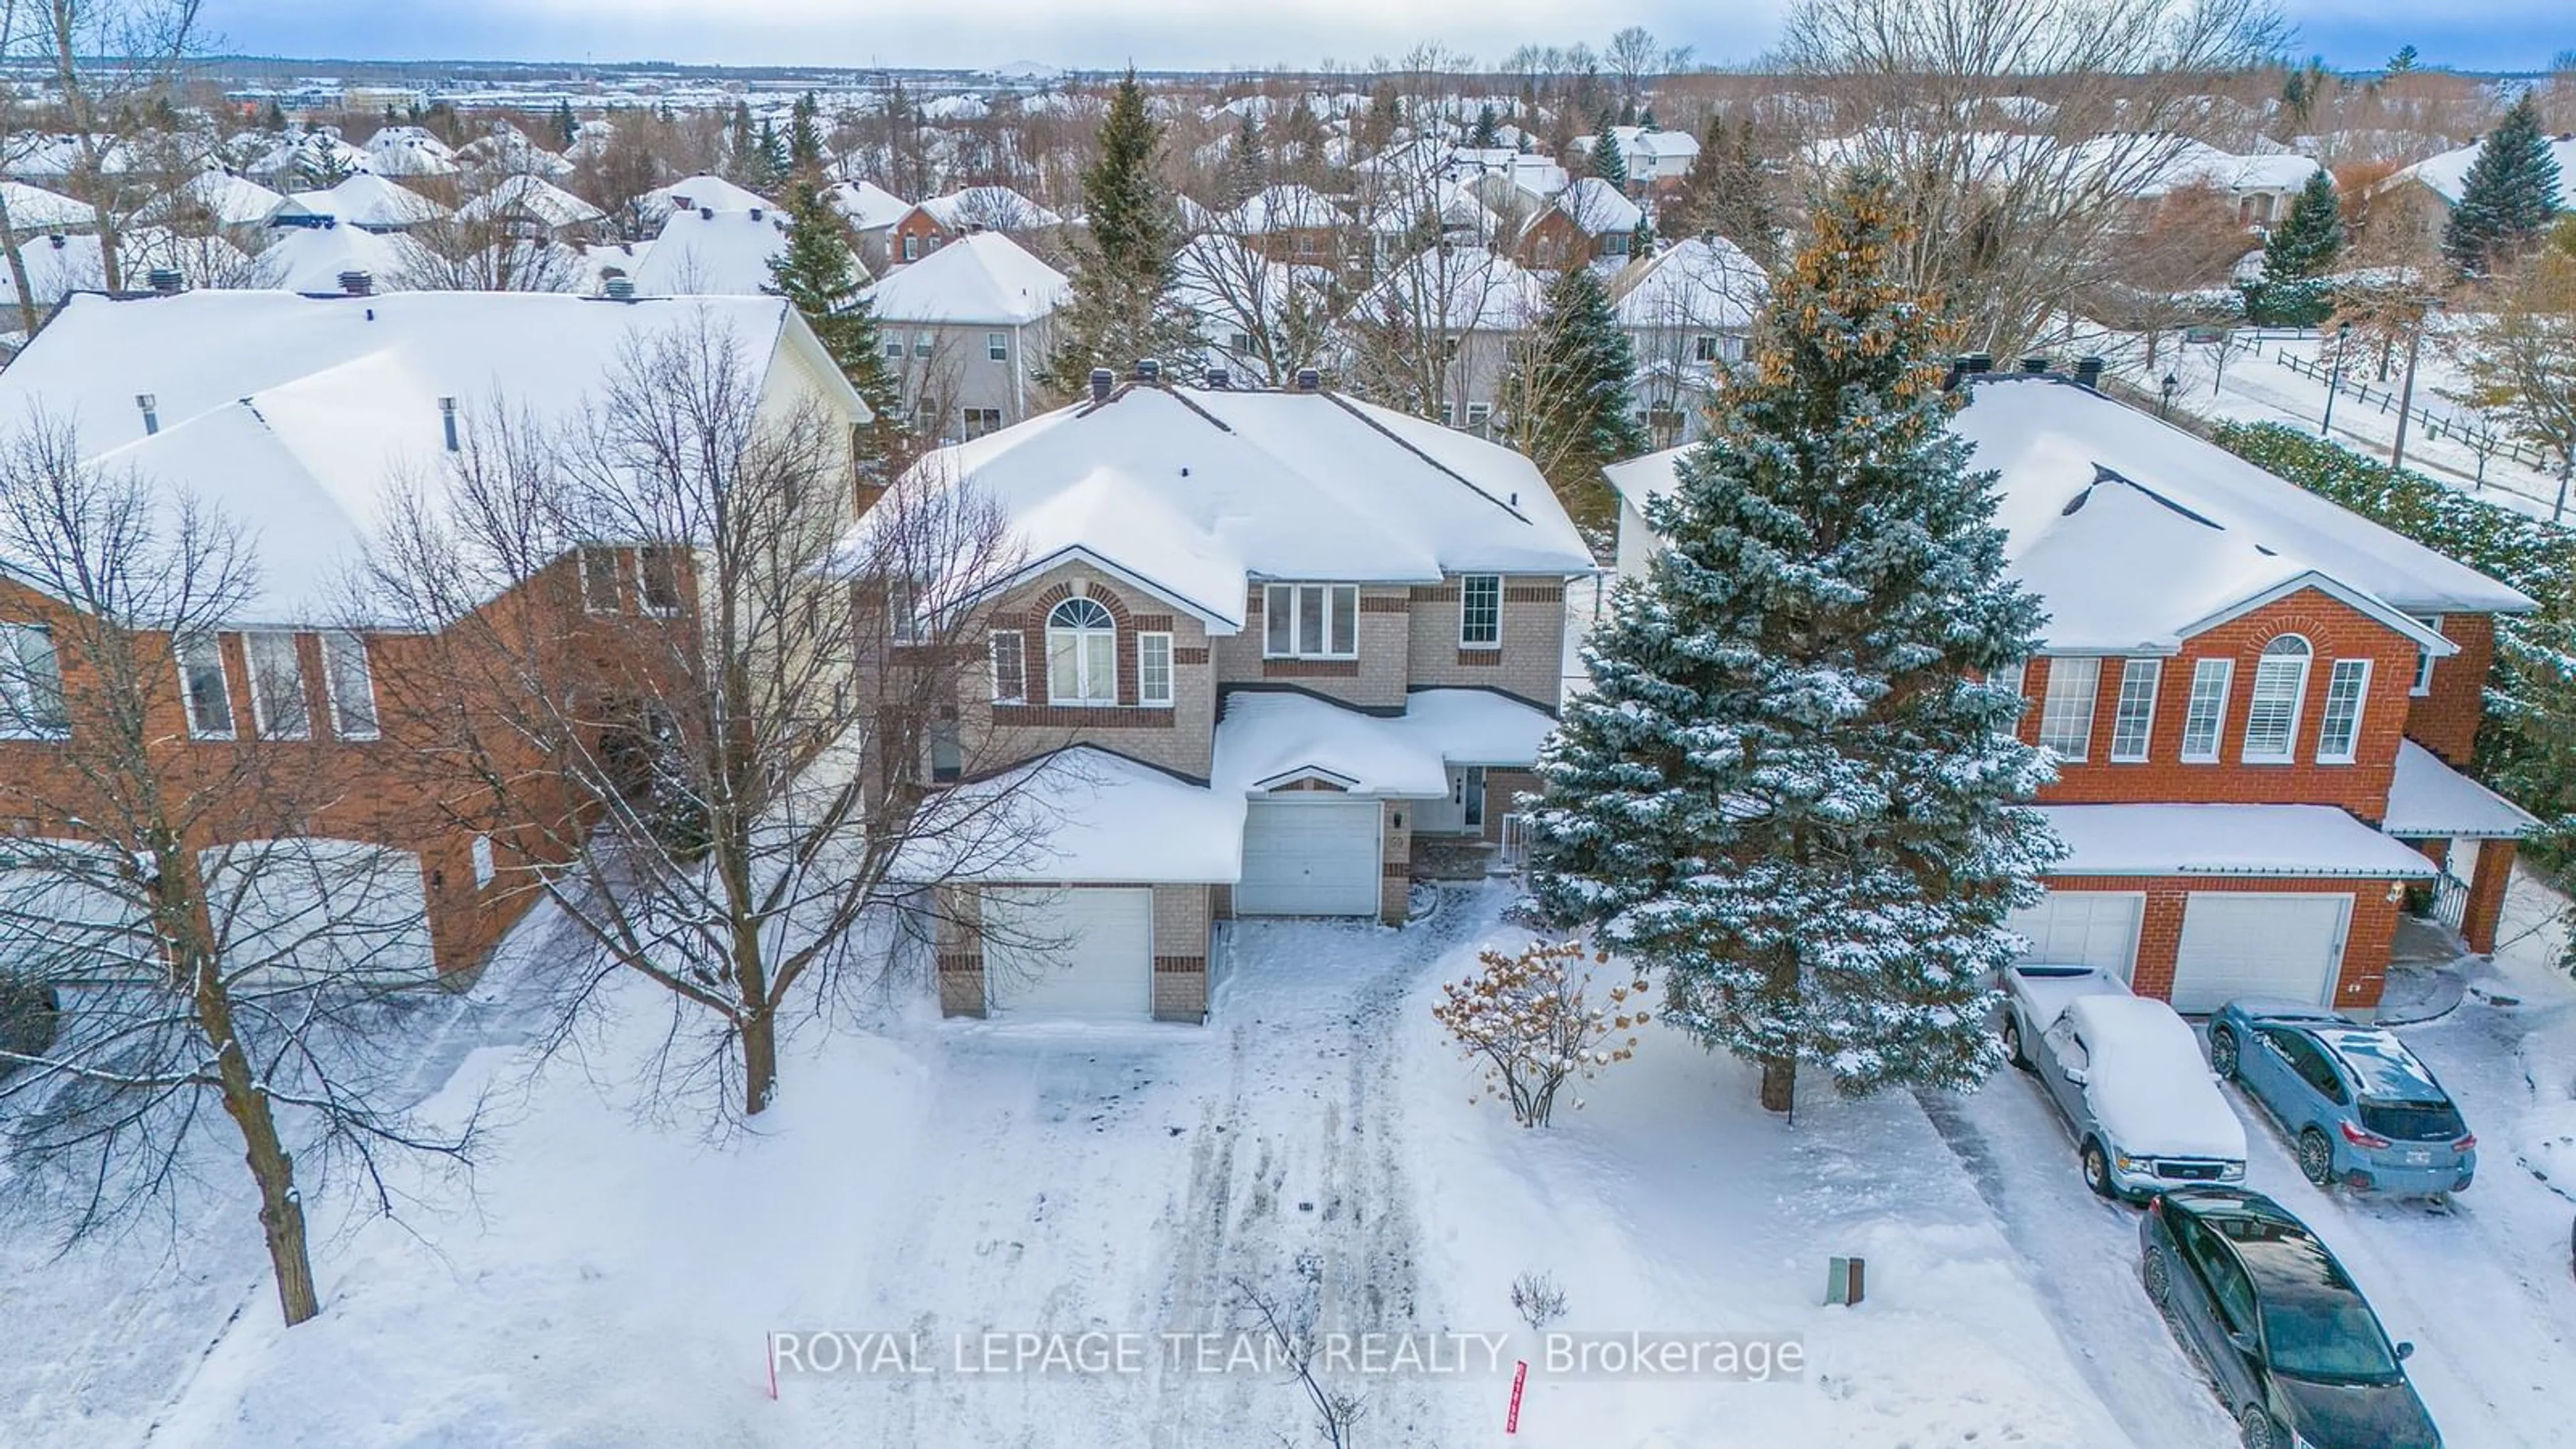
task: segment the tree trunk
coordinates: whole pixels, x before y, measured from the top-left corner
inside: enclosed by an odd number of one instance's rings
[[[767,1007],[755,1007],[740,1020],[745,1072],[745,1115],[756,1115],[765,1109],[773,1095],[777,1064],[774,1014]]]
[[[284,1323],[291,1328],[316,1316],[320,1308],[310,1260],[306,1228],[291,1157],[282,1144],[269,1096],[254,1080],[233,1027],[229,1002],[211,964],[199,965],[197,1003],[201,1022],[216,1050],[219,1087],[226,1112],[235,1121],[244,1141],[246,1162],[261,1194],[260,1220],[275,1274]]]
[[[1760,1105],[1764,1110],[1785,1115],[1793,1113],[1796,1081],[1796,1061],[1794,1057],[1763,1057],[1761,1061]]]

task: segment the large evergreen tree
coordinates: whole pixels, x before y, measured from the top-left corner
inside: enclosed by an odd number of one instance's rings
[[[1266,183],[1268,164],[1257,125],[1248,112],[1242,116],[1228,156],[1225,201],[1228,206],[1237,206],[1260,191]]]
[[[1075,243],[1071,296],[1055,318],[1058,343],[1041,376],[1048,385],[1066,396],[1080,392],[1094,366],[1123,371],[1140,359],[1161,359],[1169,372],[1185,374],[1195,365],[1197,346],[1191,317],[1172,297],[1180,225],[1174,195],[1161,175],[1162,131],[1149,112],[1132,68],[1114,91],[1100,131],[1098,155],[1083,176],[1084,233]]]
[[[2324,278],[2332,271],[2346,237],[2333,178],[2321,167],[2313,173],[2294,202],[2290,215],[2266,239],[2262,279],[2247,288],[2248,319],[2260,325],[2312,326],[2324,320],[2332,305]]]
[[[2444,255],[2465,275],[2482,276],[2529,251],[2546,231],[2559,205],[2561,175],[2540,119],[2535,92],[2527,87],[2484,141],[2464,181],[2463,192],[2448,221],[2443,240]]]
[[[1500,145],[1500,121],[1494,106],[1488,103],[1481,106],[1470,133],[1468,144],[1475,149],[1494,149]]]
[[[807,321],[828,353],[876,415],[873,433],[881,454],[893,441],[902,403],[901,386],[886,367],[880,333],[871,303],[860,293],[864,276],[853,252],[845,223],[819,176],[809,171],[791,179],[785,191],[784,210],[788,225],[785,249],[771,260],[769,292],[787,299]]]
[[[1903,1085],[1967,1087],[1998,1064],[1982,979],[2012,959],[2006,912],[2039,899],[2034,877],[2060,850],[2029,800],[2050,774],[2044,756],[2011,733],[2022,702],[2013,688],[1978,681],[2029,656],[2042,618],[2039,603],[2007,580],[1990,474],[1970,473],[1968,447],[1947,429],[1943,325],[1892,279],[1902,211],[1889,181],[1866,174],[1845,185],[1816,218],[1814,240],[1777,284],[1757,341],[1757,375],[1729,385],[1712,411],[1709,437],[1681,465],[1678,491],[1649,505],[1648,519],[1669,542],[1639,582],[1623,584],[1585,652],[1593,687],[1574,695],[1539,764],[1546,793],[1533,815],[1533,883],[1541,904],[1558,917],[1594,923],[1604,943],[1664,975],[1667,1020],[1762,1066],[1762,1104],[1791,1111],[1798,1066],[1822,1067],[1849,1094]]]
[[[1591,174],[1615,187],[1626,188],[1629,178],[1622,149],[1614,132],[1609,116],[1605,114],[1595,136],[1589,155],[1588,165]]]
[[[1648,452],[1652,443],[1635,413],[1635,355],[1597,271],[1579,266],[1567,269],[1548,288],[1545,305],[1505,382],[1501,398],[1508,442],[1536,464],[1576,522],[1597,545],[1614,533],[1616,504],[1602,477],[1603,465]]]
[[[818,98],[811,90],[800,95],[792,106],[790,127],[786,141],[787,169],[794,174],[819,174],[823,164],[823,148]]]

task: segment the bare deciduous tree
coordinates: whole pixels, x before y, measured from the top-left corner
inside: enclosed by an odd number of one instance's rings
[[[2576,255],[2546,247],[2522,262],[2510,275],[2485,291],[2486,314],[2457,335],[2456,349],[2470,380],[2467,401],[2519,438],[2541,449],[2557,463],[2558,485],[2553,521],[2565,513],[2572,478],[2576,480]]]
[[[12,576],[0,601],[17,619],[0,633],[0,730],[10,767],[0,772],[0,970],[56,1013],[51,1040],[0,1051],[18,1070],[0,1078],[11,1159],[43,1170],[73,1237],[130,1222],[142,1205],[180,1206],[178,1193],[228,1139],[248,1169],[286,1323],[299,1324],[320,1311],[307,1237],[306,1200],[316,1187],[351,1169],[384,1212],[396,1207],[387,1158],[414,1153],[461,1162],[474,1134],[420,1126],[383,1047],[438,1010],[416,861],[402,852],[324,837],[349,788],[289,719],[306,708],[300,674],[247,720],[234,721],[217,637],[256,593],[256,573],[238,531],[220,516],[137,475],[85,464],[72,430],[39,419],[0,449],[0,554]]]

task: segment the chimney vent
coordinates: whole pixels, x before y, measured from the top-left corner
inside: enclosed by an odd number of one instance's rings
[[[2105,366],[2104,359],[2099,356],[2085,356],[2077,360],[2073,379],[2080,385],[2090,389],[2098,390]]]
[[[441,413],[445,447],[450,452],[461,451],[458,421],[458,400],[452,396],[443,396],[438,399],[438,406]]]
[[[1206,373],[1205,385],[1208,390],[1221,391],[1228,390],[1230,386],[1230,372],[1223,368],[1213,368]]]
[[[1993,366],[1993,360],[1990,354],[1982,353],[1969,353],[1960,358],[1960,370],[1966,375],[1978,375],[1990,372]]]
[[[764,209],[759,207],[754,207],[750,209],[750,217],[753,222],[757,223],[764,219]]]
[[[702,220],[711,221],[714,215],[714,210],[710,207],[700,207],[699,214]]]
[[[2048,359],[2043,355],[2027,355],[2020,360],[2019,367],[2020,372],[2026,375],[2044,375],[2048,370]]]
[[[153,393],[136,394],[135,401],[141,415],[146,436],[156,434],[160,428],[157,413],[157,397]]]
[[[1321,386],[1321,375],[1319,369],[1311,368],[1300,368],[1296,375],[1296,390],[1303,392],[1318,392]]]
[[[365,296],[373,293],[373,280],[371,272],[361,269],[352,269],[339,272],[339,281],[344,293],[351,296]]]
[[[65,249],[67,243],[65,235],[59,232],[49,234],[48,239],[52,247],[57,250]]]
[[[1161,380],[1161,365],[1157,359],[1140,359],[1135,365],[1135,379],[1148,384],[1158,384]]]
[[[618,276],[607,278],[604,285],[605,294],[610,300],[633,301],[636,296],[635,285],[631,277]]]
[[[152,291],[165,295],[179,293],[184,288],[184,278],[182,273],[172,268],[152,268],[147,275],[147,283]]]
[[[1115,376],[1111,370],[1105,367],[1096,367],[1089,373],[1090,394],[1093,402],[1099,403],[1107,400],[1114,386]]]

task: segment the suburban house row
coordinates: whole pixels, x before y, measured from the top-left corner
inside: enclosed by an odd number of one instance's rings
[[[2535,607],[2524,595],[2073,379],[2043,375],[1974,375],[1953,427],[1974,445],[1973,467],[1995,469],[2010,575],[2039,598],[2049,616],[2036,657],[2021,671],[2022,736],[2053,754],[2059,774],[2039,804],[2071,852],[2046,880],[2046,902],[2013,918],[2036,959],[2099,966],[2190,1013],[2254,994],[2366,1014],[2379,1004],[2396,924],[2409,903],[2456,930],[2471,951],[2491,952],[2518,841],[2536,822],[2465,775],[2495,648],[2495,619]],[[1657,546],[1643,510],[1677,483],[1678,449],[1608,469],[1621,498],[1619,569],[1639,572]]]

